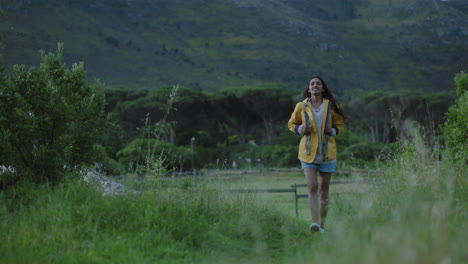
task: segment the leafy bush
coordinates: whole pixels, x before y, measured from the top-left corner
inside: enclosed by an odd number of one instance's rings
[[[453,159],[464,164],[468,164],[468,72],[462,71],[455,76],[455,81],[456,91],[458,98],[453,106],[450,107],[447,116],[447,120],[442,129],[448,147]]]
[[[40,182],[45,181],[57,182],[62,178],[65,170],[92,164],[96,161],[97,156],[96,142],[100,132],[104,102],[104,97],[96,91],[95,87],[87,83],[83,63],[73,64],[70,70],[62,61],[63,45],[59,44],[57,54],[41,52],[41,62],[38,68],[28,68],[23,65],[15,65],[12,74],[6,77],[5,84],[0,87],[0,143],[2,147],[0,151],[0,158],[2,165],[14,168],[15,174]],[[1,187],[13,183],[2,177],[0,181]]]
[[[114,159],[108,156],[107,152],[105,147],[99,144],[98,149],[100,157],[100,161],[97,167],[98,170],[102,173],[106,175],[122,175],[124,171],[124,167],[120,164]]]
[[[145,166],[149,166],[158,159],[163,161],[162,167],[172,170],[181,170],[190,168],[190,157],[191,152],[190,148],[181,146],[176,146],[170,143],[161,140],[149,138],[150,139],[137,138],[131,142],[124,148],[117,153],[117,156],[119,163],[124,164],[132,171],[138,171]]]
[[[383,147],[383,144],[379,144],[367,142],[360,142],[349,146],[348,151],[351,152],[353,157],[356,158],[364,160],[374,160],[380,153]]]
[[[196,169],[201,168],[219,168],[220,162],[226,159],[227,152],[225,148],[221,145],[221,143],[219,147],[207,147],[198,144],[194,146],[194,164]]]
[[[335,139],[336,139],[337,147],[339,148],[338,150],[349,147],[360,142],[370,142],[371,140],[370,136],[365,136],[362,134],[355,133],[355,131],[346,129],[345,130],[341,132],[337,135]]]
[[[298,166],[299,162],[298,157],[297,159],[298,153],[298,145],[265,145],[256,149],[255,154],[256,158],[260,159],[262,163],[270,167],[289,167]]]
[[[298,144],[290,145],[271,145],[253,146],[249,144],[244,144],[231,147],[232,152],[228,154],[230,159],[236,161],[238,167],[241,168],[245,167],[249,168],[254,167],[263,168],[264,166],[269,167],[291,167],[298,166],[299,162],[297,157],[298,151]]]

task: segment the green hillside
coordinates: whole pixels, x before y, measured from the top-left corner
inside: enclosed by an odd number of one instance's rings
[[[176,84],[204,91],[213,91],[228,87],[265,83],[281,83],[295,89],[301,89],[308,77],[315,74],[323,75],[337,92],[356,88],[369,89],[414,89],[439,92],[440,87],[451,87],[453,74],[468,66],[468,5],[465,0],[436,1],[424,0],[393,1],[373,0],[231,0],[192,0],[188,1],[160,0],[154,1],[132,0],[70,0],[64,1],[48,0],[2,0],[0,4],[3,13],[0,20],[0,33],[3,37],[4,49],[1,63],[8,69],[14,64],[34,65],[39,56],[38,50],[55,51],[57,42],[65,43],[65,62],[84,61],[90,78],[99,78],[108,85],[146,89]]]

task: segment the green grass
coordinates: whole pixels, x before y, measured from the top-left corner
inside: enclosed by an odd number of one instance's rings
[[[262,172],[255,170],[250,171],[246,170],[225,170],[218,172],[205,172],[212,177],[198,179],[199,183],[217,188],[224,188],[228,190],[259,189],[285,189],[290,188],[294,184],[305,184],[305,179],[301,170],[297,168],[298,169],[266,170]],[[346,203],[346,199],[358,199],[364,195],[372,186],[364,181],[358,184],[336,184],[330,186],[330,201],[338,206],[329,208],[331,216],[329,220],[332,225],[337,220],[332,215],[338,216],[341,214],[341,210],[347,210],[350,205]],[[260,192],[258,193],[249,193],[245,195],[259,203],[265,206],[274,208],[287,217],[295,217],[295,202],[294,193],[287,192],[283,193],[267,192]],[[298,220],[302,222],[305,229],[310,224],[311,218],[307,199],[302,198],[298,200]],[[355,175],[351,177],[343,176],[338,174],[333,176],[332,180],[366,180],[362,177],[371,177]],[[296,189],[298,194],[307,194],[307,187],[300,187]]]
[[[306,199],[300,199],[298,219],[294,215],[294,202],[292,194],[273,194],[267,193],[243,194],[227,191],[236,188],[288,188],[291,184],[304,182],[301,172],[279,172],[265,171],[261,174],[224,175],[221,170],[209,177],[159,182],[165,186],[137,196],[105,197],[82,181],[68,180],[56,188],[45,185],[35,186],[25,183],[0,194],[0,235],[3,239],[0,245],[0,263],[274,263],[464,263],[468,257],[463,241],[468,236],[467,213],[466,166],[456,166],[444,158],[440,159],[421,143],[416,142],[399,157],[379,164],[380,174],[363,177],[367,184],[331,185],[331,204],[325,236],[307,233],[310,218]]]
[[[335,211],[331,215],[333,222],[325,242],[317,245],[317,254],[312,258],[318,262],[333,263],[354,262],[352,263],[438,263],[442,262],[461,263],[465,261],[468,256],[462,245],[464,239],[468,233],[466,222],[467,217],[466,210],[467,201],[466,188],[466,168],[457,169],[454,165],[444,159],[440,161],[422,144],[416,143],[398,159],[386,162],[382,168],[382,175],[375,176],[368,192],[359,196],[337,197],[332,207]],[[309,259],[309,254],[305,253],[299,260]]]
[[[1,219],[0,234],[4,239],[0,246],[0,262],[5,263],[141,263],[184,263],[201,262],[208,257],[213,260],[232,257],[250,260],[260,256],[263,260],[275,261],[276,256],[295,251],[297,240],[309,239],[306,231],[299,222],[276,212],[276,210],[253,202],[246,196],[235,195],[201,187],[191,188],[186,185],[176,185],[153,192],[146,192],[139,196],[105,197],[82,182],[70,181],[57,187],[23,184],[1,195]]]

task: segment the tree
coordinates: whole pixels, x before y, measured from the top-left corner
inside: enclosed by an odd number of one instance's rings
[[[447,113],[447,122],[442,126],[444,136],[448,147],[453,159],[466,165],[468,162],[468,72],[462,71],[454,77],[457,97],[455,104],[450,107]]]
[[[177,86],[177,95],[172,99],[173,87],[169,86],[151,90],[135,98],[124,98],[115,94],[110,96],[114,101],[120,98],[121,102],[114,102],[115,107],[112,110],[114,120],[122,126],[129,136],[132,139],[138,136],[147,136],[146,132],[142,135],[138,135],[137,131],[149,126],[155,128],[164,139],[174,144],[182,145],[187,144],[197,131],[206,129],[208,130],[212,122],[207,118],[206,109],[208,105],[207,95],[199,91]],[[172,100],[171,106],[167,105],[170,100]]]
[[[223,90],[215,94],[212,98],[212,102],[210,116],[212,119],[217,120],[221,130],[225,131],[226,136],[234,134],[238,137],[239,142],[242,144],[246,142],[249,128],[255,125],[260,121],[260,117],[254,112],[246,106],[244,102],[238,96],[239,90],[234,88]]]
[[[400,90],[391,92],[377,91],[362,93],[355,96],[351,96],[347,103],[350,107],[353,124],[368,128],[372,142],[390,143],[399,140],[403,142],[408,142],[409,131],[415,122],[423,128],[422,132],[425,138],[432,142],[437,132],[435,129],[443,120],[443,115],[447,110],[449,105],[452,100],[452,96],[445,92],[437,93],[424,93],[420,91],[410,91]]]
[[[262,86],[254,86],[239,90],[239,98],[246,106],[249,109],[259,116],[263,124],[265,131],[267,142],[268,144],[272,144],[273,139],[275,135],[275,125],[280,121],[284,129],[285,122],[289,117],[294,107],[294,104],[292,98],[297,92],[286,88],[286,87],[275,85],[264,85]]]
[[[25,177],[37,182],[57,182],[64,177],[64,171],[91,165],[95,163],[98,156],[97,141],[100,134],[104,105],[104,96],[98,92],[99,84],[91,85],[87,83],[83,63],[74,63],[70,70],[62,61],[63,44],[59,44],[57,54],[41,52],[41,62],[38,68],[28,68],[23,65],[15,65],[12,74],[6,77],[5,85],[0,86],[0,139],[2,146],[0,153],[0,159],[5,167],[15,168],[15,179],[10,181],[0,177],[0,185],[4,187],[13,183],[21,177]]]
[[[3,43],[1,42],[2,38],[2,35],[0,35],[0,85],[4,86],[4,74],[3,76],[4,67],[2,65],[2,61],[1,61],[3,48]],[[0,9],[0,11],[0,16],[2,13]]]

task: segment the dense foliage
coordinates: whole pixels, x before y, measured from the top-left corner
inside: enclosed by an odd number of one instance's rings
[[[214,167],[229,167],[234,160],[239,167],[265,166],[272,167],[297,166],[297,147],[300,138],[287,129],[286,124],[297,101],[301,100],[301,94],[280,85],[254,85],[224,89],[217,92],[207,93],[181,87],[175,95],[175,99],[171,99],[171,87],[140,91],[126,91],[122,89],[110,89],[106,90],[107,105],[106,110],[113,126],[107,129],[114,140],[103,142],[110,156],[127,168],[143,163],[149,145],[156,146],[153,140],[160,140],[173,144],[164,146],[167,166],[184,171],[192,169],[191,155],[193,143],[194,162],[195,168]],[[413,137],[411,130],[416,128],[420,129],[427,144],[435,145],[439,134],[438,125],[443,122],[444,114],[453,100],[452,95],[445,93],[426,93],[415,91],[396,90],[391,92],[378,90],[371,92],[350,92],[339,98],[344,111],[350,118],[346,120],[346,130],[337,136],[338,148],[338,157],[342,165],[357,166],[368,166],[376,159],[390,156],[395,153],[397,140],[407,145]],[[169,100],[174,100],[170,114],[165,114]],[[178,147],[185,147],[185,152],[179,151]]]
[[[61,50],[58,55],[43,55],[43,61],[39,69],[27,69],[23,66],[17,66],[4,87],[3,122],[2,140],[8,142],[2,150],[4,165],[19,169],[26,168],[23,173],[57,180],[64,167],[69,168],[98,161],[95,156],[103,153],[102,166],[108,174],[121,174],[127,171],[138,171],[145,174],[141,169],[151,167],[151,162],[156,161],[171,171],[189,171],[202,168],[228,168],[235,161],[240,168],[259,167],[297,167],[297,148],[299,137],[287,130],[286,124],[295,103],[301,99],[300,93],[280,85],[256,85],[235,87],[209,93],[181,87],[162,87],[157,89],[132,91],[122,88],[106,88],[105,93],[107,123],[99,118],[103,107],[103,99],[85,82],[83,65],[75,65],[69,71],[61,61]],[[419,92],[395,91],[391,93],[380,91],[356,93],[351,92],[339,98],[343,108],[349,117],[346,130],[337,137],[341,166],[369,166],[376,158],[381,159],[395,154],[395,142],[409,142],[412,124],[419,124],[424,127],[425,140],[430,144],[434,144],[437,133],[436,128],[452,100],[450,95],[439,93],[428,94]],[[41,161],[32,159],[49,155],[52,151],[58,155]],[[21,133],[12,134],[13,126],[22,123]],[[17,90],[20,97],[13,96]],[[17,105],[21,110],[14,110]],[[17,115],[6,115],[11,112]],[[95,142],[102,146],[96,147]]]
[[[454,105],[451,106],[447,114],[447,120],[443,128],[445,137],[451,154],[454,159],[464,164],[468,164],[468,72],[462,71],[455,76],[455,81],[456,93],[458,97]]]
[[[241,87],[226,89],[216,93],[207,93],[181,87],[175,93],[173,88],[167,87],[146,91],[133,92],[120,89],[110,89],[106,91],[108,117],[112,126],[105,129],[116,139],[123,138],[124,140],[109,140],[103,139],[102,143],[107,150],[113,150],[113,153],[108,152],[109,157],[119,161],[127,168],[143,164],[148,153],[152,155],[163,152],[166,158],[166,165],[176,170],[187,170],[192,168],[191,154],[193,149],[194,157],[194,162],[197,168],[217,166],[225,160],[252,158],[257,158],[275,161],[274,157],[267,158],[264,154],[257,156],[241,152],[252,152],[259,153],[259,150],[249,150],[253,147],[257,149],[263,145],[278,144],[275,138],[286,132],[285,125],[293,105],[296,92],[280,85],[262,85]],[[284,161],[279,164],[288,165]]]
[[[23,65],[16,65],[11,75],[7,76],[5,82],[0,89],[0,143],[2,147],[0,151],[0,159],[2,164],[10,173],[0,174],[1,185],[18,180],[19,175],[38,182],[49,181],[56,182],[62,178],[65,170],[73,169],[83,165],[93,164],[97,159],[96,143],[99,136],[102,120],[104,97],[98,93],[95,88],[86,81],[83,63],[74,64],[69,69],[62,61],[63,46],[59,45],[57,54],[41,54],[42,58],[39,68],[28,68]]]

